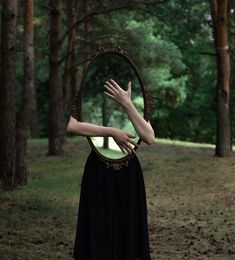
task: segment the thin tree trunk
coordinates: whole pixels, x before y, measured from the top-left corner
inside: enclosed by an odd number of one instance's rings
[[[37,88],[38,86],[37,79],[34,75],[35,94],[35,102],[33,104],[34,107],[32,108],[33,110],[31,117],[30,124],[30,135],[32,138],[36,138],[40,137],[39,125],[38,110],[37,93]],[[35,76],[37,73],[37,71],[34,71]]]
[[[64,142],[65,132],[65,120],[63,98],[63,94],[61,78],[60,71],[60,61],[61,57],[60,48],[61,47],[60,42],[61,16],[61,0],[50,0],[49,4],[51,8],[50,13],[50,21],[49,44],[49,144],[48,155],[60,155],[63,151],[62,146]]]
[[[233,139],[233,129],[232,122],[233,124],[232,115],[232,109],[234,102],[234,97],[235,75],[235,63],[233,58],[232,60],[232,51],[230,51],[231,55],[230,56],[230,69],[231,67],[230,76],[231,74],[230,83],[230,113],[231,131],[231,149],[232,151]],[[235,18],[234,14],[232,16],[232,9],[234,13],[235,3],[235,0],[229,0],[228,9],[228,39],[230,50],[235,50],[235,34],[232,35],[232,31],[234,31],[235,33],[234,27],[232,27],[235,22]]]
[[[88,20],[85,20],[83,25],[80,29],[79,27],[79,34],[81,37],[81,41],[80,39],[79,46],[80,60],[84,61],[80,66],[80,75],[79,86],[81,83],[81,81],[83,77],[89,63],[89,60],[88,60],[90,52],[90,41],[89,41],[91,30],[91,23],[90,19],[86,19]],[[79,16],[81,17],[89,13],[90,8],[89,5],[89,1],[86,1],[80,0],[79,5]]]
[[[217,122],[216,143],[215,156],[230,156],[232,152],[231,132],[230,103],[230,57],[228,43],[228,29],[227,25],[228,21],[228,0],[211,0],[210,2],[212,19],[213,23],[213,30],[217,61],[217,90],[216,94],[217,100]]]
[[[34,11],[33,8],[33,0],[23,0],[24,32],[24,84],[21,102],[21,106],[17,116],[16,141],[16,183],[20,185],[27,183],[27,165],[26,161],[27,155],[27,139],[29,135],[29,125],[32,113],[35,106],[35,92],[34,69],[34,53],[33,18]]]
[[[35,105],[33,113],[31,117],[30,128],[30,136],[33,138],[38,138],[40,136],[40,132],[38,128],[38,109],[37,100],[35,100]],[[36,93],[36,88],[35,91]]]
[[[69,110],[71,106],[71,102],[72,98],[75,94],[78,87],[78,77],[77,66],[75,66],[77,62],[77,51],[76,32],[76,28],[74,28],[70,33],[68,37],[68,45],[67,52],[69,56],[66,61],[65,67],[64,80],[64,102],[66,107],[64,108]],[[67,16],[67,20],[68,28],[70,28],[75,22],[77,18],[77,2],[76,0],[66,1]]]
[[[84,37],[82,46],[84,55],[83,59],[85,60],[88,59],[88,58],[90,54],[90,43],[91,25],[91,21],[92,20],[88,19],[84,22]],[[84,1],[83,4],[83,15],[87,15],[88,14],[90,10],[88,1]],[[87,67],[89,63],[89,61],[88,61],[84,63],[84,68],[83,73],[85,72]]]
[[[17,0],[2,0],[2,19],[1,52],[0,92],[0,119],[1,123],[0,132],[0,173],[2,181],[3,187],[6,190],[12,190],[15,186],[14,182],[15,170],[15,155],[16,157],[15,138],[16,135],[15,130],[16,125],[15,110],[15,60],[16,28],[17,6]]]

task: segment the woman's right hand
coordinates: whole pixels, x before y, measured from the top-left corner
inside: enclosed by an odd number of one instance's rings
[[[132,139],[136,137],[120,129],[116,128],[112,128],[111,135],[123,153],[128,152],[126,153],[132,154],[130,153],[135,153],[134,147],[131,145],[137,146],[138,148],[138,144]]]

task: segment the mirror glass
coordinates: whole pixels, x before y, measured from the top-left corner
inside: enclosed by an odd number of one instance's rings
[[[99,55],[89,64],[85,78],[82,87],[82,115],[83,121],[94,124],[99,125],[115,127],[123,130],[134,135],[135,137],[134,141],[138,142],[139,138],[132,124],[124,110],[116,101],[104,94],[105,89],[104,87],[105,81],[112,79],[116,81],[120,87],[127,91],[127,85],[130,80],[132,83],[132,101],[139,112],[143,117],[144,113],[144,102],[143,95],[140,83],[132,67],[126,58],[114,53],[104,53],[106,54]],[[91,137],[91,140],[97,150],[104,156],[113,159],[118,159],[126,156],[128,154],[122,152],[112,137]]]

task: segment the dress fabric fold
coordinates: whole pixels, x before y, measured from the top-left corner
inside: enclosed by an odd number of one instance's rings
[[[96,152],[92,149],[87,159],[81,181],[80,197],[77,218],[77,225],[73,253],[73,258],[77,260],[150,260],[148,225],[145,187],[143,175],[140,163],[136,155],[133,155],[129,160],[127,165],[118,170],[111,167],[107,168],[106,163],[100,158]]]

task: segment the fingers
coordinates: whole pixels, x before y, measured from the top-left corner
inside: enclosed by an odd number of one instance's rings
[[[135,146],[139,147],[139,145],[133,140],[132,139],[128,139],[128,142],[134,145]]]
[[[135,153],[136,153],[134,149],[135,148],[131,146],[130,143],[126,142],[120,143],[116,142],[122,152],[125,154],[126,152],[130,154]]]
[[[121,151],[125,154],[125,150],[121,147],[122,146],[118,144],[119,147]]]
[[[138,147],[140,146],[133,140],[130,138],[135,138],[137,137],[131,134],[127,133],[128,137],[129,137],[128,142],[129,142]]]
[[[108,80],[105,82],[105,86],[106,85],[111,89],[118,94],[119,93],[123,91],[125,91],[112,79]]]
[[[122,152],[123,153],[125,154],[126,152],[130,154],[131,154],[131,149],[127,146],[125,144],[121,144],[123,145],[117,143],[117,144]]]
[[[119,85],[112,79],[110,79],[110,83],[111,82],[113,86],[115,86],[116,89],[121,89]]]
[[[105,83],[105,84],[104,86],[107,91],[114,96],[116,96],[118,94],[116,90],[114,88],[110,87],[107,85],[106,85],[108,83]]]
[[[127,140],[126,142],[122,144],[123,148],[124,146],[126,150],[130,153],[135,153],[135,148],[134,150],[135,146],[139,147],[139,145],[132,140]]]
[[[134,149],[129,145],[126,143],[125,143],[121,146],[130,154],[135,153]]]
[[[131,92],[131,81],[129,81],[128,84],[127,91],[130,92]]]
[[[120,89],[120,88],[115,81],[116,85],[110,80],[108,81],[106,81],[105,84],[107,86],[111,89],[113,89],[111,90],[117,93],[119,93]]]
[[[133,154],[131,153],[136,153],[135,148],[135,147],[139,147],[139,145],[132,139],[130,138],[135,138],[135,136],[131,134],[127,133],[126,134],[126,138],[119,142],[118,140],[115,140],[117,144],[123,153],[128,152],[126,153]]]
[[[105,91],[104,94],[110,97],[115,100],[116,99],[115,96],[114,96],[111,94]]]

